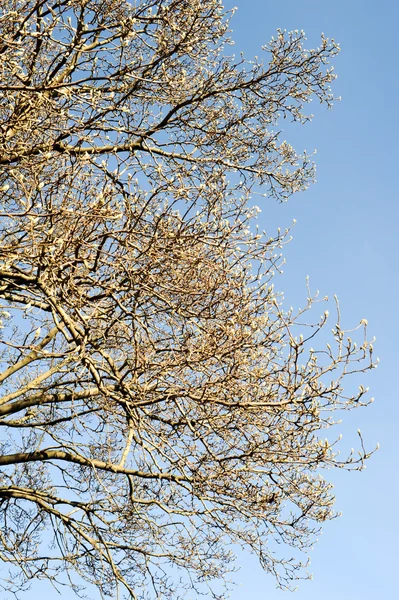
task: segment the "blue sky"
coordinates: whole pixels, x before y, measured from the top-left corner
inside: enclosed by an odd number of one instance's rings
[[[297,219],[291,244],[285,247],[286,267],[276,286],[284,290],[289,306],[302,306],[306,296],[305,277],[309,275],[312,288],[332,297],[336,293],[340,300],[344,324],[355,325],[363,318],[368,318],[370,334],[377,336],[376,353],[381,359],[379,367],[365,380],[376,402],[367,409],[345,414],[342,426],[344,448],[350,448],[356,441],[356,431],[359,426],[369,447],[379,442],[381,447],[362,473],[328,473],[336,487],[337,509],[342,511],[342,517],[326,525],[324,533],[312,554],[313,581],[301,583],[294,600],[348,600],[389,599],[395,596],[397,545],[399,522],[397,508],[398,488],[397,467],[399,458],[397,429],[399,421],[396,383],[398,323],[397,229],[398,225],[397,191],[398,133],[397,100],[399,91],[397,62],[399,57],[396,38],[399,4],[393,0],[336,0],[329,2],[321,0],[238,0],[234,3],[226,0],[226,8],[237,4],[239,9],[232,22],[237,53],[243,51],[248,58],[260,53],[260,47],[269,40],[277,28],[305,29],[311,47],[317,45],[321,31],[340,42],[343,51],[334,63],[339,77],[335,85],[335,93],[343,98],[331,111],[319,110],[313,123],[302,128],[286,129],[283,135],[300,150],[317,148],[318,183],[306,192],[292,198],[284,206],[265,199],[260,223],[269,230],[290,225],[293,218]],[[292,597],[287,593],[276,590],[273,578],[263,573],[254,559],[245,554],[240,557],[241,572],[235,577],[242,585],[233,591],[231,600],[278,600]],[[73,595],[65,591],[61,598],[71,600]],[[34,591],[26,596],[35,600]]]
[[[343,424],[336,429],[343,432],[343,449],[356,442],[356,431],[359,426],[369,447],[379,442],[381,447],[362,473],[328,472],[327,476],[335,483],[336,508],[343,513],[341,518],[327,525],[311,556],[314,581],[301,583],[293,598],[297,600],[358,600],[394,598],[396,586],[397,541],[399,532],[397,467],[399,458],[397,429],[399,421],[398,394],[396,383],[398,324],[398,187],[397,183],[398,137],[397,99],[399,90],[397,62],[399,58],[396,29],[399,16],[399,4],[391,0],[377,2],[370,0],[286,0],[282,2],[261,0],[227,1],[225,7],[239,6],[231,24],[237,52],[243,51],[247,58],[260,53],[260,46],[267,42],[277,29],[305,29],[310,47],[317,46],[320,32],[339,41],[342,51],[334,63],[338,77],[333,90],[343,99],[331,111],[315,109],[316,115],[313,123],[294,130],[284,129],[284,138],[295,143],[297,150],[317,148],[317,184],[304,193],[294,196],[284,206],[265,201],[262,206],[262,226],[289,225],[293,218],[297,219],[292,241],[284,250],[287,261],[283,275],[276,285],[284,291],[289,306],[302,306],[306,296],[305,279],[309,274],[312,288],[319,289],[322,296],[338,294],[345,325],[356,325],[362,317],[369,320],[369,332],[377,338],[375,346],[381,365],[365,379],[376,402],[368,408],[343,415]],[[231,600],[278,600],[290,597],[289,593],[276,590],[273,578],[263,573],[253,558],[243,555],[237,580],[243,584],[234,590]]]

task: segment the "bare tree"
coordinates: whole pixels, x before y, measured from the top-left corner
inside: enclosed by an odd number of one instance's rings
[[[217,0],[2,0],[0,22],[0,282],[1,316],[0,482],[1,516],[0,555],[3,562],[4,589],[22,593],[34,579],[47,579],[54,585],[69,584],[78,595],[84,582],[95,584],[102,596],[138,598],[179,598],[187,587],[222,599],[224,593],[211,585],[232,570],[235,546],[249,548],[284,587],[304,573],[297,552],[312,545],[320,523],[334,516],[332,488],[321,475],[323,467],[361,468],[368,455],[363,446],[358,455],[338,460],[334,440],[326,441],[324,430],[332,425],[334,411],[366,404],[363,386],[357,396],[344,395],[342,378],[372,368],[372,346],[362,334],[366,321],[360,324],[361,342],[357,347],[341,328],[338,318],[329,344],[318,351],[310,347],[329,314],[309,325],[306,314],[317,299],[310,294],[304,311],[286,311],[271,283],[286,235],[269,236],[256,230],[250,196],[257,192],[282,200],[313,180],[313,163],[279,138],[278,121],[283,117],[303,123],[311,119],[304,107],[314,97],[330,106],[333,74],[326,64],[339,50],[334,41],[322,38],[319,48],[304,50],[304,32],[280,32],[264,47],[265,63],[229,56],[229,16]]]

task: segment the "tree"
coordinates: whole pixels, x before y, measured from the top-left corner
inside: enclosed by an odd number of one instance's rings
[[[264,49],[267,63],[229,56],[229,15],[216,0],[2,0],[0,23],[0,173],[1,227],[0,232],[1,364],[0,437],[1,558],[9,573],[3,579],[3,589],[21,593],[35,579],[48,579],[54,586],[68,584],[78,595],[84,582],[93,583],[103,595],[117,596],[116,588],[130,598],[178,598],[187,586],[201,592],[232,570],[234,546],[249,548],[284,587],[303,572],[296,552],[310,547],[321,523],[334,516],[332,488],[322,476],[323,467],[361,468],[368,455],[362,444],[360,454],[339,460],[334,442],[323,439],[335,411],[366,404],[363,386],[355,396],[343,392],[343,378],[373,367],[372,346],[364,337],[358,347],[340,327],[339,314],[329,344],[318,351],[309,346],[327,322],[328,312],[312,324],[306,324],[306,314],[318,299],[310,294],[304,311],[286,311],[271,282],[286,234],[270,237],[256,229],[252,195],[259,193],[281,200],[306,187],[315,174],[312,161],[279,139],[278,123],[283,116],[303,124],[311,118],[304,107],[314,97],[331,106],[333,73],[326,63],[339,51],[334,41],[323,37],[319,48],[304,50],[304,32],[279,32]],[[284,543],[282,553],[273,541]]]

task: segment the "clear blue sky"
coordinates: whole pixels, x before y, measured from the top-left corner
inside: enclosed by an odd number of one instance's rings
[[[342,427],[344,447],[351,447],[356,438],[354,434],[359,426],[370,448],[378,441],[382,447],[361,474],[329,473],[336,486],[337,509],[343,511],[343,516],[329,524],[312,554],[313,581],[300,583],[299,591],[292,597],[296,600],[360,600],[391,599],[396,595],[399,522],[397,506],[399,494],[397,472],[399,459],[397,431],[399,420],[397,384],[398,296],[398,158],[397,142],[399,138],[397,108],[399,94],[397,29],[399,6],[396,0],[336,0],[328,2],[321,0],[238,0],[234,3],[226,0],[227,7],[237,4],[239,9],[232,22],[237,53],[242,50],[248,58],[260,52],[260,46],[268,41],[277,28],[305,29],[311,47],[317,45],[321,31],[340,42],[342,51],[335,64],[338,76],[334,91],[343,98],[331,111],[318,111],[314,123],[292,132],[288,129],[283,133],[289,142],[294,139],[297,150],[317,148],[318,183],[306,192],[293,198],[284,206],[267,201],[263,204],[262,225],[270,229],[277,225],[285,226],[297,219],[292,243],[284,249],[288,264],[278,286],[284,290],[289,305],[301,307],[306,296],[305,277],[309,275],[313,288],[319,289],[322,295],[339,295],[345,325],[356,324],[364,317],[368,319],[370,332],[377,337],[376,352],[382,361],[368,381],[375,403],[369,408],[345,415]],[[235,579],[243,584],[232,592],[232,600],[278,600],[291,597],[289,593],[276,590],[273,578],[264,574],[252,558],[244,554],[240,559],[242,569]],[[62,593],[63,600],[72,600],[72,595],[66,591]],[[33,591],[27,597],[36,600],[40,597]]]
[[[398,66],[397,25],[399,18],[399,3],[393,0],[336,0],[329,2],[321,0],[238,0],[229,2],[224,5],[239,7],[231,23],[237,51],[243,51],[248,58],[260,52],[260,47],[273,35],[276,28],[305,30],[311,47],[317,45],[319,33],[323,32],[340,43],[342,50],[335,63],[338,78],[334,90],[342,99],[332,111],[318,110],[313,123],[291,133],[287,127],[283,137],[294,142],[298,150],[317,148],[317,184],[304,193],[293,197],[284,205],[263,204],[262,224],[289,225],[293,218],[297,219],[292,242],[284,249],[287,262],[283,276],[277,285],[283,289],[289,305],[303,306],[305,295],[304,279],[309,274],[312,287],[325,295],[339,295],[344,324],[355,325],[363,316],[369,320],[369,332],[376,336],[376,353],[382,362],[366,381],[376,401],[371,407],[343,415],[344,423],[336,430],[344,432],[343,447],[349,447],[356,442],[355,432],[359,426],[370,447],[378,441],[382,447],[362,473],[329,473],[337,496],[336,508],[343,511],[342,517],[327,525],[312,554],[313,581],[301,583],[294,600],[361,600],[390,599],[396,596],[399,523],[398,506],[399,419],[397,383],[398,301],[398,134]],[[237,579],[243,584],[232,593],[232,600],[281,600],[291,597],[289,593],[276,590],[273,578],[263,574],[251,557],[244,557]]]

